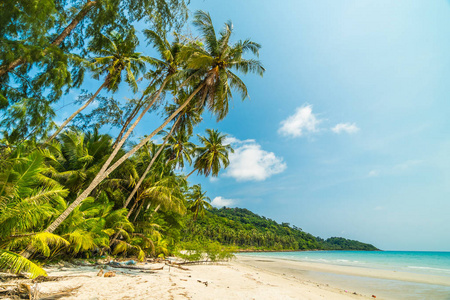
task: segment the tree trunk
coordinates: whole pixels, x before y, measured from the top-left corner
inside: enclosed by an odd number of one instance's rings
[[[159,148],[157,152],[153,157],[151,161],[142,175],[132,192],[127,199],[124,205],[124,208],[126,208],[131,200],[133,198],[149,171],[159,155],[162,151],[165,145],[172,134],[177,125],[179,120],[180,120],[180,116],[172,127],[170,132],[168,134],[163,142],[163,143]]]
[[[96,1],[88,1],[85,5],[75,17],[72,21],[61,33],[51,44],[51,45],[55,46],[59,46],[62,42],[71,32],[87,14],[90,10],[96,3]],[[0,68],[0,77],[11,71],[22,64],[26,63],[26,60],[21,57],[7,65]],[[42,53],[44,57],[47,54],[48,50],[46,49]]]
[[[193,169],[185,178],[186,179],[188,179],[189,176],[193,174],[196,170],[194,167],[194,171]]]
[[[114,149],[115,149],[122,138],[123,135],[125,131],[128,127],[131,122],[139,111],[141,107],[140,103],[139,105],[138,103],[135,108],[133,110],[130,115],[127,119],[121,130],[114,143],[112,147]],[[144,98],[145,95],[143,95],[140,101]]]
[[[180,117],[179,117],[173,126],[171,130],[165,139],[162,145],[161,145],[144,172],[141,176],[138,182],[129,196],[122,208],[126,208],[131,200],[134,196],[145,178],[152,166],[156,160],[156,159],[162,151],[169,138],[173,132],[180,119]],[[110,246],[115,242],[119,235],[119,231],[113,238],[111,242],[110,241]],[[129,218],[136,204],[137,203],[135,203],[128,213],[126,218]],[[157,208],[158,210],[160,205],[159,204]]]
[[[100,171],[85,191],[83,191],[71,205],[45,230],[48,232],[53,232],[68,216],[84,199],[88,197],[91,192],[99,185],[101,181],[105,178],[146,143],[155,135],[159,132],[177,115],[185,108],[199,91],[207,84],[204,81],[175,112],[160,126],[131,150],[124,155],[110,167],[106,170],[105,170],[114,158],[120,148],[128,137],[131,132],[140,120],[143,115],[148,109],[145,110],[132,126],[114,151],[110,156]],[[162,91],[162,87],[152,103],[157,99]],[[163,87],[167,81],[166,79],[163,83]]]
[[[66,125],[82,111],[93,101],[94,101],[97,96],[103,88],[107,85],[109,80],[109,75],[105,80],[104,82],[92,97],[81,107],[68,118],[58,129],[44,144],[46,144],[50,142],[52,140],[64,129]]]

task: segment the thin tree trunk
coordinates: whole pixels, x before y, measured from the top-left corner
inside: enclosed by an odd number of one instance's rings
[[[144,201],[142,201],[141,205],[140,205],[138,210],[133,220],[133,222],[135,222],[144,204]]]
[[[185,178],[186,179],[188,179],[189,176],[193,174],[196,170],[194,167],[194,171],[193,169]]]
[[[107,86],[109,79],[109,75],[106,80],[104,82],[92,97],[81,107],[70,116],[58,129],[44,144],[46,144],[50,142],[52,140],[64,129],[66,125],[82,111],[93,101],[94,101],[97,96],[104,87]]]
[[[159,148],[157,152],[153,157],[151,161],[142,175],[132,192],[127,199],[124,205],[124,208],[126,208],[131,200],[133,198],[137,191],[140,186],[153,165],[157,158],[164,148],[165,145],[172,134],[177,125],[179,120],[180,120],[180,116],[173,126],[163,142],[163,143]]]
[[[115,149],[122,138],[123,135],[131,122],[135,117],[139,111],[142,106],[139,103],[133,110],[130,115],[127,119],[121,130],[114,143],[112,147],[114,149]],[[144,96],[145,95],[143,95],[140,101],[141,101]]]
[[[131,122],[135,117],[143,105],[142,101],[143,99],[146,95],[145,90],[144,92],[138,103],[135,108],[127,119],[125,123],[115,141],[112,147],[113,151],[115,149],[122,138],[125,131],[128,127]],[[155,78],[150,82],[149,86],[153,85],[154,83],[158,78],[159,77]]]
[[[154,98],[129,129],[125,135],[122,139],[104,164],[99,172],[85,191],[82,192],[77,198],[46,230],[48,232],[53,232],[68,216],[92,191],[105,178],[119,165],[126,159],[139,149],[145,143],[139,144],[139,148],[134,148],[130,151],[128,156],[122,160],[119,159],[120,163],[119,164],[115,163],[115,168],[107,172],[109,166],[126,140],[137,125],[145,114],[156,101],[160,95],[166,84],[169,79],[166,78],[158,92],[154,97]],[[154,133],[150,138],[154,136],[157,133]],[[164,126],[168,124],[166,122]],[[161,130],[159,128],[158,132]],[[170,120],[174,118],[172,117]]]
[[[141,141],[138,145],[124,155],[106,170],[105,170],[109,165],[120,148],[128,137],[131,132],[137,124],[141,117],[147,110],[145,110],[135,122],[114,151],[110,156],[100,171],[85,191],[83,191],[71,205],[44,231],[49,232],[53,232],[68,216],[85,198],[87,198],[94,189],[105,178],[146,143],[155,135],[159,132],[177,115],[185,108],[199,91],[207,84],[204,81],[175,112],[161,125],[148,136]],[[155,97],[155,99],[160,96],[161,88],[159,92]],[[163,85],[167,82],[166,80]]]
[[[136,206],[138,202],[137,203],[137,198],[133,205],[130,209],[130,210],[127,214],[127,218],[130,219],[128,218],[132,215],[131,214],[134,210],[134,209]]]
[[[153,212],[150,216],[150,218],[160,209],[161,205],[162,204],[158,204],[154,211]],[[133,221],[134,222],[136,221],[137,217],[139,214],[142,207],[142,205],[141,205],[138,212],[137,212]],[[130,214],[131,216],[131,213]]]
[[[137,191],[157,158],[164,148],[165,145],[172,134],[177,125],[179,120],[181,120],[179,116],[177,120],[175,123],[172,127],[171,130],[165,139],[163,143],[153,157],[151,161],[144,172],[141,176],[138,182],[129,196],[123,206],[123,208],[126,208],[131,200],[137,192]],[[118,237],[120,233],[118,232],[113,238],[111,242],[110,241],[110,246],[115,242]],[[135,203],[128,213],[127,217],[128,219],[131,214],[131,213],[134,208],[136,203]],[[158,210],[159,208],[160,204],[159,206],[158,204]]]
[[[71,32],[87,14],[90,10],[96,3],[96,1],[88,1],[85,5],[75,17],[72,21],[61,33],[51,44],[51,45],[55,46],[59,46],[62,42]],[[14,61],[7,65],[0,68],[0,77],[13,70],[17,67],[27,62],[22,56]],[[42,53],[43,57],[47,54],[48,50],[46,48]]]

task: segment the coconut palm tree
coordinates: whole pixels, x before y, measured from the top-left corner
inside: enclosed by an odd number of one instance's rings
[[[189,205],[189,210],[194,213],[193,219],[194,223],[197,219],[199,215],[203,217],[205,209],[209,209],[213,207],[211,206],[210,202],[210,198],[206,196],[206,191],[202,193],[201,185],[199,184],[197,185],[192,186],[191,191],[191,192],[188,196],[190,200]]]
[[[64,198],[69,192],[56,182],[44,175],[48,169],[44,164],[44,157],[40,152],[36,151],[23,157],[19,152],[15,153],[16,157],[2,162],[0,170],[0,269],[16,272],[30,272],[31,276],[45,275],[45,271],[41,269],[27,259],[14,251],[20,251],[28,244],[46,256],[50,255],[49,245],[61,246],[68,245],[67,241],[56,235],[48,233],[42,233],[43,226],[50,221],[52,217],[58,214],[59,210],[65,208]]]
[[[47,232],[53,232],[64,220],[91,192],[107,176],[151,139],[155,135],[159,132],[187,106],[191,103],[195,96],[200,95],[201,97],[196,106],[201,107],[205,105],[221,119],[228,113],[228,102],[231,96],[231,88],[241,93],[243,99],[248,96],[247,89],[242,80],[230,70],[234,69],[243,73],[253,72],[262,75],[265,70],[258,60],[247,60],[241,56],[249,51],[258,56],[260,45],[249,40],[241,41],[229,46],[229,41],[232,31],[231,23],[227,23],[219,38],[215,34],[214,28],[209,14],[200,11],[195,14],[195,23],[205,36],[204,40],[206,45],[206,50],[194,43],[183,51],[183,55],[187,60],[187,66],[191,71],[190,81],[198,80],[197,84],[193,86],[191,94],[178,109],[157,128],[132,149],[110,166],[117,153],[113,152],[89,187],[83,191],[73,203],[47,228]],[[163,82],[162,87],[168,82],[170,78],[166,78]],[[123,144],[128,137],[127,133],[124,137]],[[120,142],[114,151],[121,147]],[[162,88],[155,97],[159,97]],[[135,126],[131,126],[129,132],[133,130]]]
[[[229,160],[228,155],[229,152],[233,153],[234,151],[230,144],[223,145],[227,135],[224,135],[216,130],[208,129],[206,131],[209,136],[205,137],[198,135],[199,138],[203,146],[196,149],[197,157],[194,164],[194,170],[186,176],[188,177],[195,171],[202,175],[209,176],[210,174],[214,177],[217,177],[219,172],[222,168],[226,168],[229,164]]]
[[[126,72],[125,80],[132,88],[133,92],[137,92],[138,87],[136,80],[136,76],[142,72],[145,72],[146,66],[145,62],[150,62],[150,58],[135,51],[139,42],[133,31],[129,32],[126,36],[114,31],[108,35],[103,35],[104,41],[102,48],[98,49],[91,45],[88,49],[99,56],[95,57],[90,65],[93,70],[93,78],[97,79],[102,75],[107,74],[102,84],[97,90],[91,98],[87,101],[67,119],[63,123],[56,131],[46,142],[47,143],[57,136],[73,118],[74,118],[91,103],[92,103],[103,88],[113,92],[117,91],[119,85],[122,80],[122,71]]]

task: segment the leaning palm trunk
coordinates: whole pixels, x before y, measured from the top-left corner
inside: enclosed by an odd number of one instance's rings
[[[124,204],[123,209],[127,207],[129,203],[137,192],[140,186],[144,180],[146,176],[150,170],[152,166],[164,148],[165,145],[172,134],[177,125],[179,120],[181,120],[179,116],[177,120],[175,123],[172,127],[170,131],[163,142],[160,146],[158,150],[154,155],[152,159],[136,185]],[[110,246],[115,242],[118,237],[120,233],[121,232],[117,232],[110,243]],[[130,216],[135,206],[134,204],[133,206],[130,210],[127,215],[127,219]]]
[[[113,145],[112,148],[115,149],[120,141],[122,139],[123,135],[131,122],[135,117],[141,108],[141,106],[139,103],[133,110],[128,117],[122,128]],[[141,98],[141,100],[142,100],[145,95],[144,94]]]
[[[73,119],[91,103],[93,102],[103,88],[108,85],[109,79],[109,75],[105,80],[104,82],[92,97],[81,107],[70,116],[58,129],[44,144],[47,144],[53,140],[65,127],[69,122]]]
[[[138,104],[136,104],[136,106],[130,114],[122,128],[114,143],[112,147],[113,151],[117,146],[120,141],[121,141],[124,134],[132,120],[133,120],[140,110],[144,104],[145,103],[141,103],[146,95],[145,91],[142,96],[139,100]],[[153,79],[149,85],[149,86],[153,85],[157,78]],[[154,102],[152,102],[148,108],[152,106]],[[148,110],[149,109],[145,110],[148,111]]]
[[[142,175],[132,192],[127,199],[124,205],[124,208],[126,208],[131,200],[133,198],[140,186],[153,165],[157,158],[164,148],[165,145],[172,134],[180,118],[178,118],[176,122],[172,127],[169,133],[163,142],[163,143],[159,148],[157,152],[153,157],[151,161]]]
[[[86,190],[82,192],[74,202],[45,230],[48,232],[53,232],[68,216],[84,199],[88,197],[91,192],[98,186],[103,179],[104,179],[127,159],[143,146],[146,143],[151,140],[151,138],[159,132],[174,118],[187,106],[194,97],[206,84],[204,81],[173,114],[161,125],[131,150],[124,155],[118,160],[110,167],[106,169],[111,162],[115,155],[128,137],[131,130],[135,128],[136,121],[124,137],[121,142],[105,163],[101,170],[94,179]],[[160,92],[159,94],[155,97],[159,97]],[[141,115],[145,112],[145,110]],[[140,119],[136,120],[139,121]]]
[[[186,177],[185,175],[185,179],[189,179],[187,178],[194,173],[197,169],[194,168]]]
[[[62,42],[71,32],[87,14],[96,3],[96,1],[88,1],[72,21],[51,44],[53,46],[59,46]],[[7,65],[0,68],[0,77],[15,69],[17,67],[27,62],[27,61],[24,57],[20,57]],[[41,55],[45,56],[49,50],[45,49]]]

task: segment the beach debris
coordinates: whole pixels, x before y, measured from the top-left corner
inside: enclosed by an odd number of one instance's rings
[[[97,273],[97,276],[101,277],[103,274],[104,273],[103,268]]]
[[[168,264],[166,261],[165,265],[168,265],[170,268],[170,266],[178,268],[185,271],[189,271],[190,269],[183,267],[182,267],[180,263],[170,262],[170,260]]]
[[[201,283],[205,284],[206,288],[208,285],[208,281],[204,281],[204,282],[200,280],[196,280],[200,283]]]
[[[104,276],[105,277],[115,277],[116,275],[114,271],[109,271],[105,273]]]
[[[136,262],[134,260],[130,260],[123,263],[126,265],[136,265]]]
[[[44,300],[52,300],[59,299],[65,297],[71,296],[75,290],[80,289],[81,285],[76,287],[52,293],[41,293],[39,285],[37,282],[32,286],[25,283],[22,283],[14,285],[7,285],[13,288],[8,288],[4,290],[0,290],[0,298],[6,297],[14,299],[29,299],[33,300],[37,299]]]
[[[372,295],[372,298],[376,298],[376,296],[374,295]]]

